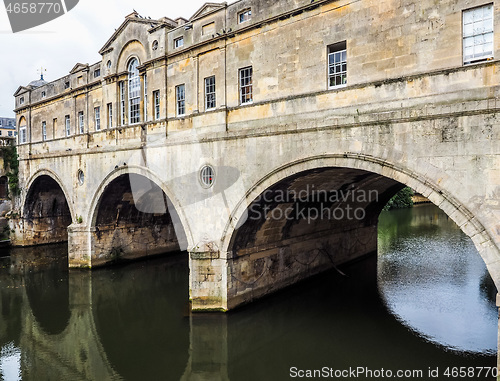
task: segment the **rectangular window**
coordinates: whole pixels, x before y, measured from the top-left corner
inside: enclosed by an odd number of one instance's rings
[[[252,83],[253,67],[247,67],[239,70],[240,104],[247,104],[253,102],[253,88]]]
[[[159,120],[160,118],[160,91],[158,90],[159,91],[154,91],[153,95],[154,101],[154,116],[155,120]]]
[[[240,24],[246,22],[250,20],[251,18],[252,12],[251,14],[251,9],[248,9],[244,11],[240,13],[239,13],[238,17],[238,21]]]
[[[66,137],[69,137],[71,134],[70,115],[66,115],[65,118],[65,131]]]
[[[126,110],[125,103],[125,88],[124,83],[123,81],[119,83],[120,101],[120,125],[123,126],[125,125],[125,114]]]
[[[94,108],[95,124],[95,129],[96,131],[100,131],[101,127],[100,120],[100,107],[96,107]]]
[[[46,91],[42,91],[41,94],[42,98],[45,98],[46,96]]]
[[[205,78],[205,110],[208,110],[216,108],[216,103],[215,82],[215,76],[210,76],[212,77]]]
[[[8,136],[11,137],[13,136],[13,132],[12,131],[8,131]]]
[[[333,88],[345,86],[347,83],[347,76],[346,45],[346,41],[337,43],[328,47],[328,68],[329,88]]]
[[[463,60],[464,64],[468,64],[493,58],[493,4],[490,4],[468,10],[463,12]]]
[[[0,129],[0,136],[2,136],[2,131]]]
[[[24,104],[24,97],[21,97],[19,100],[19,104],[21,105]]]
[[[215,34],[215,22],[214,22],[207,24],[203,26],[202,27],[202,36],[211,35]]]
[[[96,69],[94,72],[94,78],[96,78],[100,77],[101,73],[100,69]]]
[[[42,140],[45,141],[47,140],[47,136],[46,123],[44,120],[42,123]]]
[[[66,81],[64,85],[64,89],[68,89],[70,86],[70,82],[68,81]]]
[[[174,39],[174,49],[182,47],[184,44],[184,39],[183,37],[179,37],[179,38]]]
[[[113,126],[113,122],[112,116],[113,118],[112,111],[112,103],[108,103],[107,105],[108,123],[108,128],[112,128]]]
[[[185,86],[183,83],[182,85],[176,86],[176,102],[177,116],[180,116],[185,115]]]
[[[57,125],[57,118],[54,118],[53,120],[53,124],[52,135],[54,139],[56,137]]]
[[[84,115],[83,111],[80,111],[78,114],[78,121],[79,129],[79,133],[82,134],[84,133]],[[67,136],[69,136],[68,134]]]
[[[148,110],[147,93],[147,75],[144,75],[143,82],[144,80],[144,121],[146,122],[148,117],[147,108]]]
[[[27,141],[27,127],[25,126],[21,126],[20,129],[20,142],[22,143],[26,143]]]

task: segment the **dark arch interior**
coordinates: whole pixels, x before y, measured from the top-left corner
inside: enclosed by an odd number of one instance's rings
[[[8,196],[8,179],[6,176],[2,176],[1,178],[0,176],[0,199],[6,199]]]
[[[46,243],[64,242],[68,240],[67,227],[71,224],[72,220],[70,210],[65,196],[61,188],[55,180],[45,174],[36,179],[30,188],[25,202],[24,209],[23,218],[27,224],[26,235],[31,234],[33,242],[37,244]],[[29,240],[28,235],[25,239]]]
[[[186,238],[178,217],[163,190],[156,184],[143,176],[134,174],[125,174],[112,181],[105,189],[99,203],[95,219],[94,245],[98,256],[102,263],[97,260],[96,265],[124,259],[131,259],[174,251],[178,251],[185,246]]]
[[[386,177],[362,170],[343,168],[321,168],[302,172],[287,178],[272,186],[249,205],[247,219],[234,233],[229,247],[233,254],[243,253],[248,249],[278,244],[284,240],[295,238],[322,231],[327,232],[340,226],[369,226],[377,224],[379,214],[387,203],[404,185]]]

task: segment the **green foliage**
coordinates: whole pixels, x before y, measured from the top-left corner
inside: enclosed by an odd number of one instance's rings
[[[412,189],[407,186],[397,193],[386,205],[383,210],[400,209],[413,207],[413,202],[412,197],[414,193]]]
[[[17,150],[15,146],[6,146],[1,148],[0,153],[4,160],[4,168],[7,172],[6,175],[9,181],[9,190],[14,196],[18,196],[20,193],[18,173],[19,175],[19,164],[18,159]]]

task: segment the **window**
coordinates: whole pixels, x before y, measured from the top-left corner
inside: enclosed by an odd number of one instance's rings
[[[17,132],[15,130],[14,132],[14,136],[17,136]]]
[[[158,48],[159,44],[157,40],[155,40],[152,44],[152,48],[155,52]]]
[[[184,44],[184,39],[183,37],[179,37],[179,38],[174,39],[174,49],[177,48],[179,48],[183,46]]]
[[[160,118],[160,91],[154,91],[153,95],[154,101],[154,116],[155,120],[159,120]]]
[[[129,112],[129,124],[135,124],[140,122],[140,81],[139,72],[138,68],[139,64],[138,60],[134,58],[130,62],[128,68],[128,90]]]
[[[46,123],[44,120],[42,123],[42,140],[45,141],[47,140],[47,136]]]
[[[147,121],[148,114],[147,111],[147,75],[145,75],[143,76],[144,86],[144,121]]]
[[[57,118],[54,118],[53,121],[53,136],[55,139],[56,134],[55,136],[55,131],[57,131]]]
[[[215,22],[214,22],[207,24],[203,26],[202,27],[202,34],[203,36],[207,35],[211,35],[215,34]]]
[[[71,134],[70,117],[71,116],[67,115],[65,117],[65,131],[66,137],[69,137]]]
[[[0,136],[2,136],[2,130],[0,130]]]
[[[80,111],[78,114],[78,115],[79,133],[82,134],[84,133],[84,115],[83,111]],[[68,134],[67,136],[69,136]]]
[[[463,60],[464,64],[468,64],[493,58],[493,4],[483,6],[464,11],[463,14]]]
[[[113,63],[109,60],[108,59],[106,66],[109,70],[110,69],[112,64]]]
[[[11,137],[13,136],[13,132],[12,131],[8,131],[8,136]]]
[[[239,70],[239,75],[240,97],[240,104],[244,104],[251,103],[253,100],[252,76],[253,72],[253,67],[248,67]]]
[[[215,76],[210,76],[212,77],[205,78],[205,110],[214,109],[216,106],[215,82]]]
[[[96,78],[100,77],[101,73],[101,70],[100,69],[96,69],[94,72],[94,78]]]
[[[332,88],[344,86],[347,84],[347,72],[346,49],[346,41],[329,46],[328,51],[328,68],[329,88]]]
[[[183,83],[182,85],[176,86],[176,103],[177,115],[180,116],[185,115],[185,86]]]
[[[95,124],[95,129],[96,131],[100,131],[101,127],[100,122],[100,107],[96,107],[94,108]]]
[[[24,97],[21,97],[19,100],[19,104],[21,105],[24,104]]]
[[[119,83],[120,99],[120,124],[121,126],[125,125],[125,84],[123,81]]]
[[[70,82],[68,81],[66,81],[64,85],[64,89],[68,89],[70,86]]]
[[[46,97],[46,91],[42,91],[41,93],[41,97],[44,98]]]
[[[251,18],[252,12],[251,14],[251,9],[248,9],[244,11],[240,13],[239,13],[238,17],[238,21],[240,24],[246,22],[250,20]]]
[[[113,126],[113,122],[112,115],[113,117],[112,110],[112,103],[108,103],[107,105],[108,123],[108,128],[112,128]]]
[[[214,170],[211,166],[207,165],[205,166],[204,166],[200,172],[200,179],[203,187],[205,188],[209,188],[214,184],[215,178],[215,174]]]
[[[27,127],[25,124],[20,126],[19,133],[20,134],[19,139],[20,144],[26,143],[27,141]]]

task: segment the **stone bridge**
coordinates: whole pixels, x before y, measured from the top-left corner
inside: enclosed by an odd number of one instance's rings
[[[190,296],[194,310],[227,310],[334,265],[374,252],[377,246],[377,219],[382,207],[402,186],[408,186],[425,196],[447,213],[474,242],[496,284],[500,286],[500,189],[499,64],[488,64],[375,83],[365,86],[258,104],[242,109],[233,109],[189,118],[194,129],[169,131],[169,123],[131,126],[101,133],[101,137],[82,135],[60,140],[20,145],[23,194],[19,203],[22,218],[16,224],[15,242],[19,245],[33,245],[69,240],[69,266],[91,268],[122,259],[133,258],[181,249],[189,251],[191,273]],[[206,164],[212,168],[213,185],[207,188],[199,172]],[[346,99],[357,98],[356,105],[349,105]],[[421,96],[411,97],[418,88]]]
[[[189,252],[191,309],[226,311],[332,267],[377,251],[377,219],[385,203],[404,186],[409,186],[441,208],[473,240],[498,289],[500,285],[500,84],[499,7],[478,2],[386,1],[378,3],[322,0],[283,2],[244,0],[229,5],[208,3],[190,19],[149,19],[132,12],[100,51],[102,61],[92,65],[77,64],[66,77],[50,83],[40,80],[19,88],[15,95],[19,132],[21,195],[17,201],[20,219],[13,222],[15,244],[23,246],[68,241],[70,267],[94,268],[122,260],[181,250]]]

